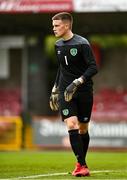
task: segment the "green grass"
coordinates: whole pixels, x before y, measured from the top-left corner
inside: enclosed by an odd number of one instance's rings
[[[9,178],[16,178],[24,176],[28,176],[52,173],[70,172],[73,170],[75,162],[75,158],[72,152],[66,152],[60,151],[56,152],[48,151],[49,152],[41,151],[34,151],[36,152],[30,151],[23,151],[19,152],[0,152],[0,179]],[[89,167],[91,171],[91,176],[89,177],[82,177],[77,179],[80,179],[104,179],[127,179],[127,153],[123,152],[122,153],[118,152],[114,153],[100,152],[89,152],[88,155],[87,159]],[[62,175],[49,177],[45,177],[33,178],[38,180],[45,179],[76,179],[76,177],[72,177],[70,173],[66,175]],[[93,172],[97,170],[102,172]],[[109,172],[105,172],[105,170],[109,170]]]

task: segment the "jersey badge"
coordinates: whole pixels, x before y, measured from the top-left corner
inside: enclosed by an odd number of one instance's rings
[[[72,56],[76,56],[77,52],[77,49],[76,48],[72,48],[70,49],[70,53]]]
[[[63,115],[66,116],[69,114],[69,110],[67,109],[63,109],[65,110],[62,110]]]

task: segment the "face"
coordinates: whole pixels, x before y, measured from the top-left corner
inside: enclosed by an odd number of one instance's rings
[[[68,31],[69,27],[69,25],[61,20],[53,20],[53,30],[56,37],[64,37]]]

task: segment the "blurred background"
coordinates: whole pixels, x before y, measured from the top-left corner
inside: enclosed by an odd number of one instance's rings
[[[52,112],[49,107],[49,98],[56,74],[57,68],[57,62],[54,51],[54,44],[56,40],[53,34],[51,17],[56,13],[63,11],[71,12],[74,19],[73,32],[86,37],[90,42],[99,68],[99,72],[94,78],[94,103],[90,126],[90,134],[91,138],[90,149],[113,149],[117,150],[122,149],[127,150],[127,61],[127,27],[126,23],[127,15],[127,0],[105,0],[107,1],[99,0],[38,0],[0,0],[0,150],[42,149],[50,148],[53,149],[65,149],[70,147],[68,139],[67,130],[64,124],[61,120],[58,112]]]

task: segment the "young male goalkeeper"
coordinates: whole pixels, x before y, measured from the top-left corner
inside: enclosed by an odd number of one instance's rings
[[[51,93],[50,102],[50,106],[53,111],[55,111],[59,109],[63,120],[66,124],[68,130],[70,142],[72,149],[77,159],[76,167],[72,173],[73,176],[89,176],[90,174],[88,167],[86,163],[86,154],[88,149],[90,136],[89,138],[88,126],[90,119],[92,109],[93,101],[93,83],[91,78],[97,73],[97,68],[96,64],[89,42],[85,38],[73,33],[72,28],[73,19],[71,14],[66,12],[62,12],[57,14],[52,18],[53,30],[56,37],[60,38],[55,45],[56,56],[57,56],[59,66],[55,82]]]

